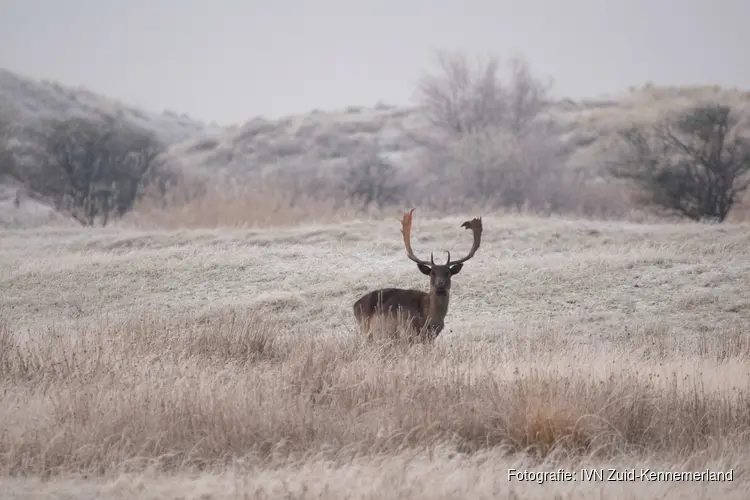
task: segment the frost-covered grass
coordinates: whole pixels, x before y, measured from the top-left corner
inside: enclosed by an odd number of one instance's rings
[[[434,346],[392,346],[362,342],[354,329],[351,305],[364,291],[383,286],[427,287],[426,279],[404,255],[397,218],[265,229],[148,230],[57,228],[0,232],[0,422],[0,475],[6,497],[85,498],[276,498],[514,498],[683,498],[746,498],[750,434],[750,330],[750,233],[748,224],[705,225],[612,223],[484,214],[484,245],[454,280],[446,329]],[[510,467],[534,470],[591,467],[666,470],[734,470],[734,482],[509,483]],[[471,239],[459,225],[474,213],[433,219],[416,212],[413,243],[416,253],[467,250]]]

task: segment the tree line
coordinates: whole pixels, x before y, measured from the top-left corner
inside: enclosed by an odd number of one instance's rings
[[[84,226],[105,225],[114,217],[121,217],[131,210],[150,182],[157,182],[162,171],[162,154],[166,147],[155,135],[120,119],[111,116],[91,117],[71,117],[63,119],[47,119],[32,127],[20,124],[6,114],[0,125],[0,177],[10,178],[23,185],[27,191],[51,203],[58,211],[69,215]]]
[[[523,59],[510,59],[504,79],[500,74],[501,65],[497,57],[472,62],[463,52],[437,52],[436,70],[424,73],[417,87],[416,101],[426,126],[411,138],[422,149],[411,175],[397,181],[400,173],[382,158],[370,154],[348,171],[349,187],[352,194],[382,206],[402,197],[405,192],[424,203],[433,202],[442,209],[481,205],[491,208],[529,208],[559,213],[579,209],[585,194],[595,194],[602,189],[602,181],[609,182],[610,191],[600,194],[600,203],[606,206],[613,187],[627,195],[638,207],[696,220],[724,221],[750,184],[750,153],[749,124],[738,109],[722,103],[698,103],[665,114],[655,123],[629,125],[615,132],[614,139],[591,165],[570,165],[568,161],[576,146],[575,141],[561,141],[564,131],[552,114],[555,101],[551,96],[552,82],[535,76]]]
[[[553,115],[552,83],[533,75],[528,65],[520,59],[511,59],[503,79],[498,57],[473,62],[463,53],[438,52],[436,70],[423,74],[416,91],[417,108],[425,126],[407,134],[420,153],[412,160],[412,168],[399,168],[372,144],[351,157],[336,183],[318,182],[320,189],[335,189],[361,206],[384,207],[410,201],[450,210],[481,205],[488,208],[529,208],[563,213],[582,203],[581,192],[599,190],[602,177],[623,182],[618,189],[627,190],[639,205],[694,220],[724,221],[750,185],[750,140],[740,112],[727,104],[699,103],[668,114],[650,125],[636,124],[620,129],[595,169],[577,168],[568,162],[576,143],[562,140],[561,126]],[[165,167],[165,144],[152,134],[120,118],[109,116],[48,119],[29,128],[18,122],[10,112],[0,109],[0,177],[12,178],[85,226],[106,225],[113,217],[123,217],[148,190],[163,195],[178,173]],[[306,190],[315,184],[305,182]]]

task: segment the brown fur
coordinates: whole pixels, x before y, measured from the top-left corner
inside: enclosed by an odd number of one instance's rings
[[[450,298],[451,278],[460,272],[465,261],[471,258],[479,246],[482,228],[481,219],[466,222],[461,226],[471,230],[474,234],[474,244],[468,256],[458,261],[450,262],[450,252],[446,264],[441,265],[435,264],[431,255],[430,262],[417,259],[411,250],[410,237],[412,210],[404,214],[402,221],[402,230],[407,256],[417,264],[419,270],[424,274],[430,276],[430,293],[413,289],[385,288],[365,293],[353,306],[354,316],[361,330],[368,338],[372,337],[372,320],[377,316],[392,319],[403,319],[406,327],[410,331],[409,340],[434,341],[442,332]]]
[[[357,321],[363,331],[370,335],[370,319],[376,315],[382,315],[395,318],[400,313],[404,315],[408,325],[414,332],[417,338],[432,341],[440,334],[444,327],[444,320],[448,311],[451,277],[460,271],[462,264],[458,264],[452,268],[445,266],[437,266],[431,269],[426,266],[420,266],[420,271],[430,276],[430,293],[413,289],[385,288],[369,292],[359,299],[354,305],[354,314]],[[437,294],[440,289],[442,294]]]

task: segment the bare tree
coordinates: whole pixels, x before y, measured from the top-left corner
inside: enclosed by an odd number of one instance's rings
[[[458,137],[488,129],[505,128],[517,134],[521,133],[548,107],[551,84],[533,76],[527,63],[519,57],[511,58],[508,63],[510,71],[508,83],[503,82],[499,74],[500,64],[497,56],[490,56],[485,62],[477,61],[472,65],[464,53],[440,51],[436,54],[438,72],[425,72],[417,85],[416,99],[429,125],[452,138]]]
[[[559,140],[542,125],[533,130],[528,130],[521,136],[503,130],[487,131],[469,135],[453,143],[446,156],[452,167],[442,177],[454,195],[459,194],[462,198],[489,208],[508,207],[519,209],[526,205],[539,208],[552,203],[553,199],[544,199],[545,196],[555,196],[549,192],[550,184],[564,168],[560,166],[559,159],[564,156],[565,150]]]
[[[14,149],[12,145],[13,135],[13,120],[14,118],[10,112],[4,108],[0,108],[0,180],[4,177],[16,180],[20,180],[16,162]]]
[[[529,204],[549,206],[552,200],[541,199],[541,194],[553,195],[551,188],[559,166],[564,165],[567,152],[560,142],[553,121],[545,114],[550,104],[551,83],[535,76],[526,62],[519,57],[511,58],[508,63],[507,79],[503,80],[497,56],[471,64],[466,55],[460,52],[444,52],[437,53],[438,71],[425,74],[419,84],[416,97],[429,127],[414,139],[423,149],[415,177],[420,179],[415,197],[447,208],[475,204],[518,207]]]
[[[163,208],[169,203],[168,194],[178,187],[185,190],[190,183],[179,161],[173,157],[167,159],[161,158],[153,162],[146,173],[141,178],[140,186],[137,191],[137,199],[148,197],[151,202]],[[192,188],[196,185],[192,183],[190,187]]]
[[[398,180],[399,174],[397,168],[381,155],[374,147],[367,147],[352,159],[350,159],[343,177],[343,189],[349,199],[364,207],[375,205],[378,209],[382,209],[386,205],[398,202],[404,191],[404,185]]]
[[[121,216],[131,209],[149,171],[156,165],[156,161],[163,148],[152,134],[133,127],[113,118],[93,119],[76,117],[63,120],[50,121],[38,139],[42,145],[47,161],[31,180],[31,188],[53,198],[58,209],[66,210],[83,225],[93,226],[98,217],[104,226],[112,215]]]
[[[739,120],[736,114],[728,105],[699,105],[669,116],[654,126],[646,127],[633,126],[619,133],[624,147],[616,159],[610,162],[609,170],[615,177],[633,181],[638,188],[641,201],[697,221],[706,220],[724,221],[740,195],[750,184],[750,140],[740,134]]]
[[[416,97],[429,124],[451,137],[459,136],[476,130],[480,128],[498,124],[505,116],[505,92],[496,75],[499,65],[497,58],[491,57],[483,67],[472,68],[464,54],[439,51],[436,55],[439,71],[435,73],[425,73],[418,84]]]
[[[527,62],[517,56],[509,61],[510,71],[506,93],[506,109],[504,123],[507,129],[517,137],[534,130],[534,125],[549,108],[551,101],[549,94],[553,83],[549,80],[543,80],[533,75]]]

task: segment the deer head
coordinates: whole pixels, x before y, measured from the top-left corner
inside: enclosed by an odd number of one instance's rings
[[[447,253],[447,261],[443,264],[436,264],[434,261],[434,255],[431,253],[429,262],[418,258],[413,253],[410,242],[410,238],[412,218],[412,214],[415,208],[404,213],[402,219],[402,231],[404,243],[408,258],[416,263],[420,271],[424,274],[430,276],[430,288],[437,296],[446,296],[450,289],[452,276],[457,274],[461,271],[464,262],[472,258],[479,247],[481,242],[482,225],[481,218],[474,218],[473,220],[465,222],[460,226],[473,231],[473,244],[471,249],[467,255],[459,260],[451,261],[449,250]]]

